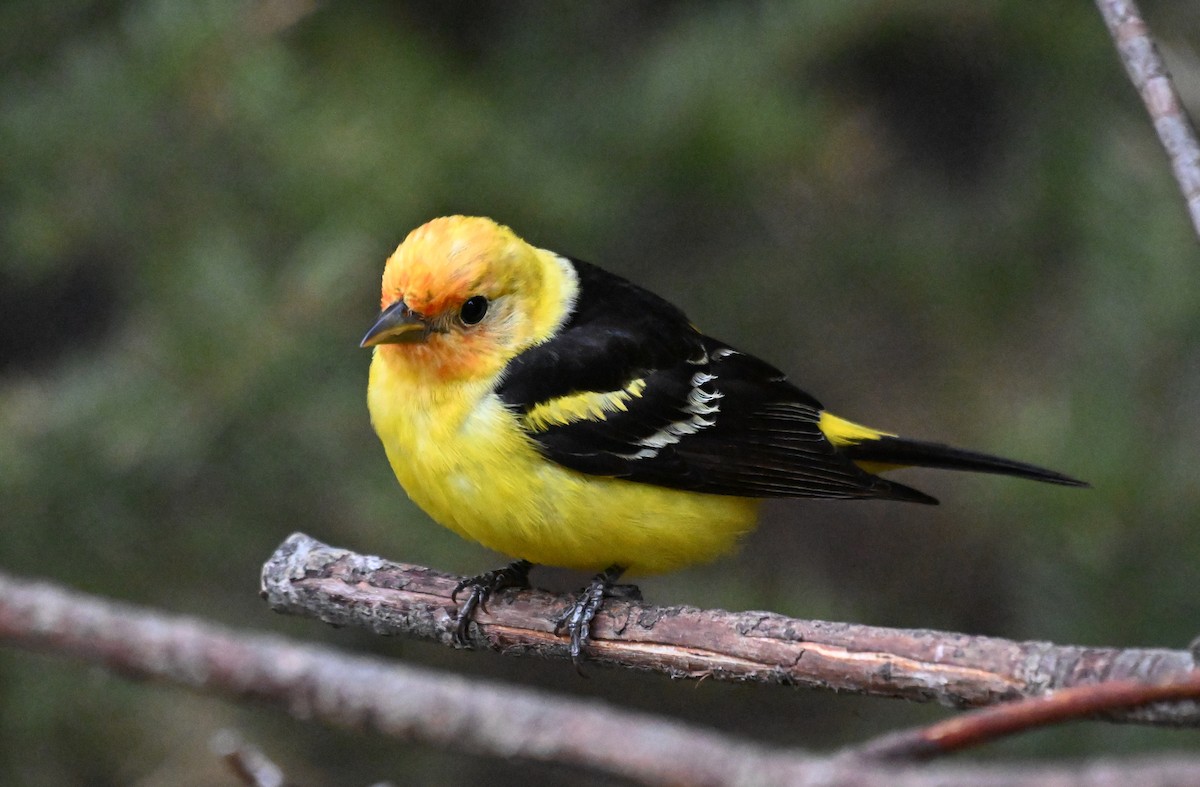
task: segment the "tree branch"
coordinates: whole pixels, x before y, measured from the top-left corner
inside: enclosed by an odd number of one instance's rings
[[[53,585],[0,575],[0,644],[72,657],[133,679],[152,679],[208,694],[261,702],[282,708],[296,718],[356,729],[370,729],[393,737],[499,757],[547,761],[589,768],[647,784],[739,785],[756,784],[853,784],[865,787],[929,787],[946,784],[981,787],[1004,785],[1099,785],[1153,787],[1184,784],[1200,770],[1200,760],[1182,757],[1094,762],[1061,766],[911,767],[852,758],[817,757],[794,751],[771,749],[651,715],[620,710],[596,701],[574,700],[352,655],[336,649],[302,645],[281,638],[241,633],[188,618],[169,616],[64,590]],[[261,762],[251,766],[270,781],[277,775]]]
[[[1174,86],[1169,73],[1150,35],[1149,30],[1134,0],[1096,0],[1096,4],[1106,24],[1130,79],[1139,93],[1152,121],[1160,140],[1170,159],[1173,172],[1185,199],[1196,233],[1200,237],[1200,148],[1195,129]]]
[[[846,751],[846,755],[892,761],[919,761],[988,743],[1003,737],[1062,722],[1086,718],[1116,710],[1170,701],[1200,699],[1200,671],[1186,678],[1166,684],[1149,684],[1133,681],[1115,681],[1060,690],[1041,697],[1034,697],[977,710],[921,728],[891,733]]]
[[[592,662],[665,673],[673,677],[773,682],[969,707],[1043,694],[1056,689],[1116,680],[1162,683],[1187,677],[1196,666],[1193,654],[1183,650],[1090,648],[1008,640],[925,630],[908,630],[794,619],[767,612],[734,613],[685,607],[661,607],[611,598],[597,617],[587,655]],[[287,539],[263,567],[262,594],[275,611],[314,617],[336,625],[366,628],[382,635],[404,635],[451,645],[456,606],[449,597],[460,578],[423,567],[393,563],[331,547],[298,532]],[[537,589],[498,593],[477,616],[469,634],[472,646],[516,654],[567,659],[565,639],[553,633],[554,621],[571,599]],[[1182,702],[1108,714],[1111,720],[1178,726],[1200,726],[1200,703]]]
[[[783,767],[804,766],[806,759],[733,740],[713,732],[643,714],[619,710],[595,701],[579,701],[357,656],[329,648],[302,645],[280,638],[242,634],[192,619],[167,616],[74,593],[46,584],[0,576],[0,642],[33,650],[48,651],[100,665],[129,678],[158,680],[206,693],[279,705],[295,717],[355,729],[371,729],[396,738],[428,742],[451,749],[583,766],[652,783],[729,783],[740,768],[774,758]]]
[[[223,759],[233,774],[247,787],[288,787],[282,770],[256,747],[246,742],[234,730],[226,729],[218,732],[210,742],[210,748]]]

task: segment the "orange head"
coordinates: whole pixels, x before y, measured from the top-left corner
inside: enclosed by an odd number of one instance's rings
[[[550,337],[568,315],[577,290],[573,269],[566,260],[526,243],[509,229],[487,218],[453,216],[435,219],[412,231],[386,262],[382,282],[381,313],[362,341],[362,347],[377,347],[377,352],[388,360],[405,364],[413,373],[446,382],[491,379],[519,352]]]

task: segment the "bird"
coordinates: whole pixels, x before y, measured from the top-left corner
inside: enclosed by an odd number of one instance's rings
[[[439,524],[515,561],[460,582],[452,599],[467,591],[457,611],[454,640],[465,647],[473,614],[501,589],[527,587],[532,566],[547,565],[598,573],[554,623],[577,667],[586,651],[592,623],[606,596],[637,590],[616,584],[622,576],[664,573],[727,554],[755,525],[761,502],[771,498],[875,499],[936,505],[935,497],[879,475],[894,468],[916,466],[1000,474],[1070,486],[1088,486],[1073,477],[1033,465],[877,430],[835,415],[770,363],[700,331],[678,307],[648,290],[588,262],[536,247],[491,218],[455,215],[433,219],[411,231],[384,264],[379,313],[359,344],[372,350],[367,395],[370,419],[397,479],[412,500]]]

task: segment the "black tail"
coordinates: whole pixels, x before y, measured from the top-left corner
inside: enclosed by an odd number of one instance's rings
[[[1014,476],[1044,482],[1070,486],[1087,487],[1087,483],[1057,472],[1025,463],[952,447],[936,443],[889,436],[848,445],[843,449],[848,457],[856,462],[878,463],[888,465],[915,466],[1000,474]]]

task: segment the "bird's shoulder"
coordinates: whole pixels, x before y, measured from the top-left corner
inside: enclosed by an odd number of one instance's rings
[[[645,371],[666,365],[699,353],[699,335],[679,308],[657,295],[621,277],[578,259],[566,258],[576,275],[576,294],[565,319],[555,333],[511,360],[496,391],[504,402],[524,412],[543,401],[581,391],[616,391]]]

